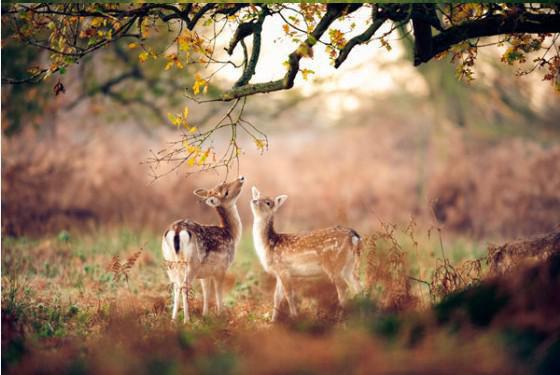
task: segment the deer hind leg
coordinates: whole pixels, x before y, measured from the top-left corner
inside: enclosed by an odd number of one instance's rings
[[[185,323],[189,321],[190,319],[189,311],[188,298],[188,294],[187,296],[189,286],[190,286],[192,281],[193,275],[190,269],[187,269],[185,275],[183,283],[180,289],[182,297],[183,307],[184,313],[183,322]]]
[[[212,283],[211,284],[211,279],[200,279],[203,297],[203,308],[202,315],[205,316],[208,314],[209,302],[209,294]]]
[[[216,310],[218,314],[220,314],[222,310],[223,304],[222,305],[223,294],[224,274],[221,274],[221,275],[214,277],[215,294],[216,304]]]
[[[360,293],[362,289],[356,273],[358,271],[357,266],[356,259],[356,255],[352,255],[349,260],[345,265],[342,271],[342,275],[346,283],[350,289],[354,297],[355,296]]]
[[[338,268],[331,264],[323,264],[323,269],[326,274],[329,278],[334,284],[336,288],[338,298],[340,306],[345,306],[346,302],[346,292],[347,287],[346,282],[343,276],[343,269]]]
[[[346,304],[347,299],[346,296],[346,282],[341,274],[336,274],[335,276],[334,274],[332,279],[335,285],[337,293],[340,306],[344,307]]]
[[[174,282],[173,285],[173,301],[172,316],[172,320],[176,320],[177,315],[179,307],[179,292],[180,294],[179,287],[180,289],[179,284],[178,284]]]
[[[188,300],[187,295],[188,291],[187,284],[184,284],[181,288],[182,301],[183,305],[184,315],[183,320],[184,324],[190,320],[189,311]]]
[[[274,296],[274,304],[272,318],[272,322],[276,321],[280,312],[280,309],[285,296],[284,294],[285,294],[283,289],[281,280],[278,277],[276,281],[276,286]]]

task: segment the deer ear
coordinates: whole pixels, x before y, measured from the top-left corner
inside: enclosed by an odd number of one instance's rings
[[[255,199],[255,200],[260,198],[260,193],[256,187],[254,186],[253,185],[251,192],[252,190],[252,198]]]
[[[275,203],[275,210],[282,206],[284,204],[288,197],[287,195],[279,195],[281,196],[277,196],[274,201]]]
[[[200,188],[195,190],[194,189],[193,194],[196,196],[202,199],[206,199],[208,195],[208,194],[207,190]]]

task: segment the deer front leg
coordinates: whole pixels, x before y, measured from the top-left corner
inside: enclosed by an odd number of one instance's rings
[[[202,315],[205,316],[208,314],[209,302],[209,290],[211,286],[211,279],[200,279],[201,283],[203,298],[203,308]]]
[[[172,315],[172,319],[173,321],[176,320],[177,315],[179,306],[179,286],[178,284],[174,282],[173,285],[173,302]]]
[[[279,279],[281,282],[282,289],[285,295],[288,302],[290,314],[289,316],[293,318],[297,316],[297,310],[295,298],[294,294],[293,289],[292,281],[290,275],[285,273],[286,274],[279,275]]]
[[[272,321],[275,322],[277,319],[280,312],[281,305],[284,298],[284,293],[281,281],[277,276],[276,285],[274,296],[274,304],[272,317]]]

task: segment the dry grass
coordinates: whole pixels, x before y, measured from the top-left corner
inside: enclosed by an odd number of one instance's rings
[[[433,305],[413,293],[406,276],[416,265],[413,254],[428,247],[423,236],[415,233],[416,249],[409,237],[398,237],[409,229],[386,225],[386,231],[372,235],[364,252],[365,278],[372,292],[343,311],[336,307],[336,294],[330,283],[302,283],[299,287],[301,317],[295,321],[284,318],[277,326],[270,323],[273,283],[259,268],[247,241],[243,242],[229,278],[225,314],[201,318],[201,295],[197,287],[190,295],[194,319],[190,325],[174,324],[169,319],[169,289],[157,246],[157,235],[140,235],[131,240],[127,231],[45,240],[3,239],[2,316],[2,369],[8,373],[64,372],[85,373],[290,373],[309,372],[332,373],[411,372],[444,373],[457,368],[470,373],[520,373],[553,369],[559,322],[554,313],[560,304],[560,258],[551,257],[547,263],[519,272],[449,293]],[[384,268],[371,263],[372,252],[391,263]],[[373,291],[381,284],[385,291],[377,296]],[[462,267],[447,260],[457,274]],[[125,268],[128,280],[120,276]]]

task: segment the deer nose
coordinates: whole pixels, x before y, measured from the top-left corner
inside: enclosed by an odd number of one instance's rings
[[[244,176],[240,176],[239,179],[240,182],[244,182],[245,181],[245,177]]]
[[[252,202],[253,204],[257,204],[257,200],[255,199],[253,199]]]

